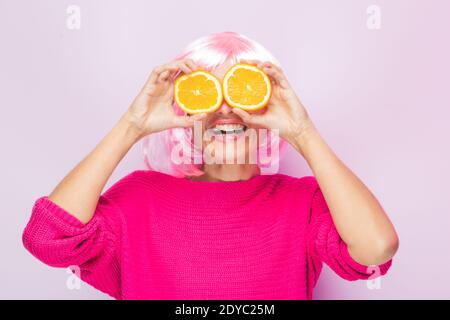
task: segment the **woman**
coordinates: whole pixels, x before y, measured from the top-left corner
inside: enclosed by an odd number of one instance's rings
[[[81,161],[56,187],[51,194],[37,199],[23,237],[24,246],[36,257],[49,265],[58,267],[79,266],[81,279],[117,299],[310,299],[324,262],[340,276],[348,280],[367,279],[376,271],[375,275],[385,274],[398,247],[398,240],[394,227],[376,199],[368,189],[337,157],[323,139],[273,56],[258,43],[236,33],[226,32],[197,39],[173,62],[155,68],[144,86],[127,111],[90,154]],[[228,126],[249,130],[269,129],[295,148],[309,164],[314,176],[295,178],[280,174],[261,175],[261,164],[255,163],[175,163],[172,152],[175,145],[195,151],[191,127],[200,122],[204,130],[215,130],[216,138],[222,137]],[[267,73],[272,81],[273,91],[269,104],[263,111],[251,114],[224,104],[219,110],[211,114],[183,115],[173,101],[173,81],[181,73],[189,74],[200,67],[209,71],[222,80],[225,72],[238,61],[253,64]],[[113,171],[130,148],[143,137],[147,164],[154,170],[137,170],[118,181],[102,195],[102,190]],[[252,146],[247,142],[232,157],[243,155],[248,161]],[[212,142],[205,139],[201,142],[206,149]],[[216,139],[218,144],[228,139]],[[228,138],[234,134],[231,129]]]

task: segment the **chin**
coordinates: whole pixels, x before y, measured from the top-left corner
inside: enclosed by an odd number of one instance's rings
[[[221,141],[217,140],[207,144],[204,148],[204,155],[210,159],[209,163],[213,162],[215,164],[256,164],[257,157],[257,153],[256,149],[252,149],[248,148],[248,143],[239,143],[236,141]]]

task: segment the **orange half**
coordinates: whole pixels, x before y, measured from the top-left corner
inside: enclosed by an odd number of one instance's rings
[[[223,79],[223,95],[229,106],[243,109],[247,111],[251,111],[260,109],[267,105],[271,96],[272,88],[270,79],[266,73],[255,66],[247,64],[236,64],[228,70]]]
[[[183,75],[176,79],[174,86],[174,98],[179,107],[186,112],[190,114],[209,112],[213,112],[222,106],[223,98],[220,81],[213,75],[203,70],[198,70],[188,74]]]

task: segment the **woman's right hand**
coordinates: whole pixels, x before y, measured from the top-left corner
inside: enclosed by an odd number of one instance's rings
[[[189,127],[193,125],[195,120],[202,120],[207,114],[185,115],[181,116],[175,114],[172,106],[174,101],[173,95],[174,91],[174,77],[178,71],[188,74],[198,69],[198,66],[190,59],[185,59],[181,60],[176,60],[166,64],[157,67],[153,70],[144,86],[127,111],[124,118],[138,131],[139,138],[149,134],[176,127]]]

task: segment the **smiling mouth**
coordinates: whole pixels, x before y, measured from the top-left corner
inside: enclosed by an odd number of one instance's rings
[[[242,124],[218,124],[211,128],[210,128],[212,131],[214,135],[238,135],[243,133],[247,130],[247,126],[246,126]]]

